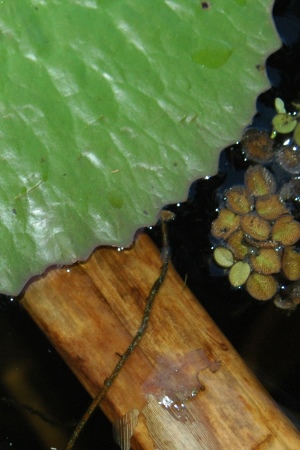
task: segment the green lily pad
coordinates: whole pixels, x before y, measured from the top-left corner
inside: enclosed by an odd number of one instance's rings
[[[263,68],[266,55],[280,44],[270,14],[272,1],[212,0],[207,7],[197,0],[59,0],[48,2],[41,0],[17,0],[0,4],[0,43],[1,71],[0,107],[1,159],[0,196],[0,292],[16,295],[31,276],[42,272],[51,264],[68,264],[87,257],[97,245],[127,246],[132,242],[136,229],[155,223],[160,208],[165,204],[185,200],[191,181],[216,173],[219,150],[240,137],[241,129],[251,120],[257,94],[269,86]]]

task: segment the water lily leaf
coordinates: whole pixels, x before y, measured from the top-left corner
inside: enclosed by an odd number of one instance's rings
[[[30,276],[40,273],[49,265],[70,263],[87,257],[94,247],[103,244],[122,246],[130,244],[137,228],[155,223],[158,211],[164,204],[185,200],[190,182],[197,178],[216,173],[219,150],[240,137],[241,130],[253,115],[256,95],[268,86],[263,67],[266,55],[280,44],[269,13],[273,1],[217,0],[202,3],[197,0],[154,0],[148,1],[126,0],[17,0],[0,4],[0,54],[1,58],[0,99],[1,168],[0,187],[0,292],[17,294]]]

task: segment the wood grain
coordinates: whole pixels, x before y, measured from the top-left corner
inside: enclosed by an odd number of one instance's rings
[[[139,411],[138,422],[131,440],[132,450],[228,449],[232,450],[251,449],[288,449],[295,450],[300,447],[299,435],[252,374],[220,331],[183,282],[174,269],[170,267],[166,280],[155,301],[148,330],[138,347],[124,367],[103,404],[102,409],[113,423],[135,408]],[[160,253],[146,235],[139,235],[133,249],[120,252],[111,248],[103,248],[96,250],[87,262],[69,267],[49,270],[46,275],[36,279],[25,290],[22,303],[91,395],[95,396],[118,361],[118,355],[124,352],[140,324],[146,298],[153,283],[158,276],[161,264]],[[165,407],[158,402],[169,393],[173,397],[173,409]],[[188,399],[201,385],[201,389],[195,397]],[[220,367],[214,366],[215,361],[220,362]]]

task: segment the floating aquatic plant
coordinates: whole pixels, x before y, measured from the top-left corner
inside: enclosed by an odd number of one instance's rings
[[[278,289],[278,283],[275,278],[271,275],[264,275],[256,272],[252,272],[246,282],[246,289],[249,294],[255,299],[263,301],[273,298],[276,293]]]
[[[251,266],[255,272],[265,275],[269,275],[280,272],[281,268],[281,250],[272,248],[261,248],[256,251],[250,252],[249,258]]]
[[[250,274],[251,270],[251,269],[250,265],[246,262],[242,261],[239,261],[234,263],[230,269],[229,274],[229,280],[232,286],[237,287],[242,286],[247,280]]]
[[[265,168],[264,166],[260,165],[253,165],[255,166],[250,166],[245,175],[245,184],[248,194],[255,197],[266,196],[264,195],[274,194],[276,190],[276,182],[274,177],[272,173]]]
[[[240,186],[235,186],[225,191],[224,195],[226,200],[226,207],[236,214],[240,215],[245,214],[249,212],[253,209],[253,196],[249,195],[247,191],[244,187]]]
[[[299,248],[298,248],[294,246],[288,246],[284,248],[282,260],[282,270],[284,274],[287,279],[293,281],[300,280],[300,255]]]
[[[292,245],[296,243],[300,238],[300,223],[294,219],[292,215],[288,214],[284,214],[276,219],[273,225],[272,230],[272,239],[280,244],[284,246],[287,245]]]
[[[240,223],[243,231],[245,235],[249,236],[253,240],[262,241],[266,241],[270,238],[271,227],[268,221],[259,216],[255,211],[250,213],[242,216]]]
[[[230,283],[234,287],[240,287],[244,285],[248,293],[255,299],[265,301],[274,298],[275,305],[284,309],[294,309],[300,301],[299,289],[300,277],[300,212],[299,208],[300,194],[300,179],[293,176],[297,173],[299,149],[292,130],[282,133],[287,135],[284,142],[278,141],[276,136],[270,137],[267,132],[253,129],[246,131],[241,142],[242,151],[250,163],[244,177],[244,185],[234,186],[224,192],[223,199],[218,216],[213,223],[211,230],[213,237],[221,240],[221,244],[215,244],[214,255],[215,262],[227,271]],[[277,99],[276,104],[278,114],[286,114],[283,102]],[[229,227],[228,210],[235,218]]]
[[[220,238],[227,239],[233,232],[239,228],[240,222],[240,216],[237,214],[226,208],[222,208],[217,219],[213,222],[212,227],[212,233],[215,237]]]
[[[242,143],[243,149],[246,156],[249,160],[260,163],[265,163],[269,161],[273,158],[273,141],[268,132],[262,130],[250,129],[245,132],[243,136]]]
[[[289,134],[293,132],[293,138],[296,144],[300,146],[300,104],[294,103],[295,110],[292,112],[287,112],[285,105],[282,99],[276,97],[275,102],[275,108],[277,112],[272,121],[273,129],[272,135],[273,139],[277,134],[277,133],[282,134]]]
[[[289,213],[289,211],[281,197],[277,193],[272,195],[268,195],[257,198],[255,204],[255,208],[259,216],[269,221],[274,220],[281,215]]]

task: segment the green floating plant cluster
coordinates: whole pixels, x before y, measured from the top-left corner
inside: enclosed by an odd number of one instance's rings
[[[1,173],[0,182],[0,293],[17,294],[31,276],[40,273],[51,264],[68,264],[87,257],[97,245],[126,246],[132,242],[136,229],[155,223],[158,212],[164,204],[185,200],[190,184],[194,179],[216,173],[219,150],[239,137],[242,129],[253,115],[256,95],[269,85],[263,68],[266,55],[280,45],[271,18],[272,1],[218,0],[203,3],[196,0],[155,0],[139,2],[135,0],[57,0],[49,2],[42,0],[18,0],[0,3],[0,55],[1,59],[0,120]]]
[[[282,134],[288,134],[293,133],[293,138],[296,145],[300,146],[300,106],[298,103],[294,103],[295,111],[292,113],[287,112],[284,103],[281,98],[275,98],[275,106],[277,113],[274,117],[272,121],[273,129],[272,137],[275,138],[277,133]]]
[[[238,288],[244,286],[249,295],[257,300],[263,301],[273,299],[276,306],[283,309],[295,310],[300,303],[300,246],[299,198],[300,190],[299,105],[293,104],[297,109],[295,113],[287,113],[284,103],[280,98],[275,98],[276,114],[271,122],[273,127],[271,135],[266,131],[251,129],[246,130],[241,141],[241,156],[250,163],[244,175],[244,183],[224,190],[218,216],[212,223],[211,234],[218,241],[213,253],[215,262],[227,272],[231,286]]]

